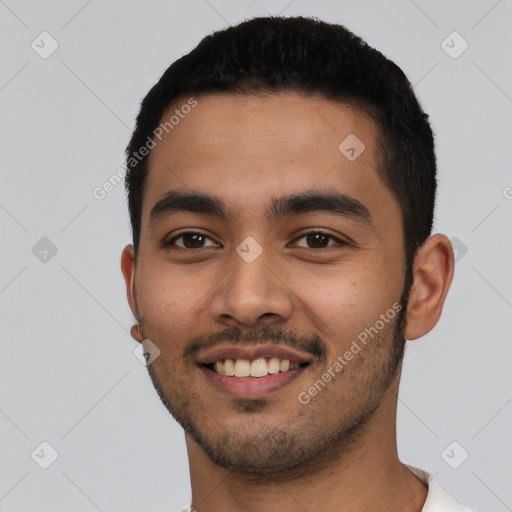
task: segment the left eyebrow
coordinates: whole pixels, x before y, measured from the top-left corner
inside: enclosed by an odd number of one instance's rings
[[[368,225],[372,225],[372,218],[368,208],[355,198],[338,192],[309,191],[271,198],[264,214],[268,221],[276,222],[288,216],[297,215],[313,212],[322,212],[332,214],[360,222]],[[229,222],[233,217],[232,212],[221,198],[195,191],[189,192],[184,192],[176,190],[171,190],[153,206],[149,218],[149,224],[156,224],[161,218],[182,212],[189,212],[216,217]]]
[[[367,207],[356,199],[345,194],[337,192],[323,192],[308,191],[298,194],[292,194],[272,199],[265,213],[266,218],[270,221],[277,221],[289,215],[295,215],[312,212],[319,212],[328,213],[347,218],[366,224],[371,225],[372,221],[371,215]]]

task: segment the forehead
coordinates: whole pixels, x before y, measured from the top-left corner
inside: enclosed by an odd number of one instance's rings
[[[395,199],[377,174],[377,130],[372,120],[360,109],[354,106],[316,97],[307,97],[288,92],[265,96],[207,95],[196,97],[197,106],[181,110],[189,98],[178,99],[166,110],[161,122],[166,122],[174,114],[173,124],[152,149],[148,162],[149,173],[146,184],[143,208],[143,222],[147,222],[151,206],[171,189],[199,189],[223,198],[232,206],[232,210],[243,215],[264,208],[269,196],[302,191],[314,188],[331,189],[357,197],[370,208],[381,208]]]
[[[306,97],[290,92],[283,92],[265,96],[207,95],[199,97],[194,108],[180,119],[174,116],[174,122],[179,122],[170,129],[164,144],[157,144],[149,159],[156,159],[167,150],[174,150],[174,154],[168,153],[167,157],[176,165],[181,165],[180,157],[211,160],[236,160],[248,155],[257,162],[267,162],[272,159],[288,156],[301,161],[318,160],[322,155],[321,161],[334,156],[337,160],[340,155],[338,145],[350,134],[358,135],[368,148],[367,157],[372,153],[375,127],[369,117],[358,108],[344,103],[337,103],[318,97]],[[163,123],[171,117],[173,113],[186,103],[186,98],[174,102],[161,117]]]

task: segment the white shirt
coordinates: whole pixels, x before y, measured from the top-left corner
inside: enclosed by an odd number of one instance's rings
[[[418,468],[405,464],[415,475],[428,485],[428,492],[426,500],[422,509],[422,512],[474,512],[474,511],[456,502],[455,499],[445,492],[439,485],[431,474]]]

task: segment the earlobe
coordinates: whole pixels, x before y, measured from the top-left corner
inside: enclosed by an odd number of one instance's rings
[[[136,324],[132,326],[130,330],[130,333],[133,339],[141,343],[142,343],[143,339],[143,337],[140,330],[139,324]]]
[[[426,334],[432,330],[439,320],[447,293],[452,282],[454,270],[454,257],[452,245],[447,237],[441,234],[436,234],[429,237],[419,249],[414,260],[413,271],[414,282],[411,289],[406,316],[405,339],[414,340]]]

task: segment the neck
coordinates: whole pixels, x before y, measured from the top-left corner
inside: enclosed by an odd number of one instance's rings
[[[218,512],[226,510],[233,512],[291,512],[300,509],[327,512],[361,512],[369,510],[380,512],[395,510],[402,512],[420,512],[427,497],[427,486],[398,460],[396,441],[396,405],[398,389],[398,380],[391,385],[374,415],[365,426],[361,435],[348,446],[334,447],[327,453],[321,455],[318,459],[290,472],[272,476],[267,479],[252,477],[221,468],[213,463],[190,436],[186,435],[190,466],[192,493],[192,508],[198,512]]]

